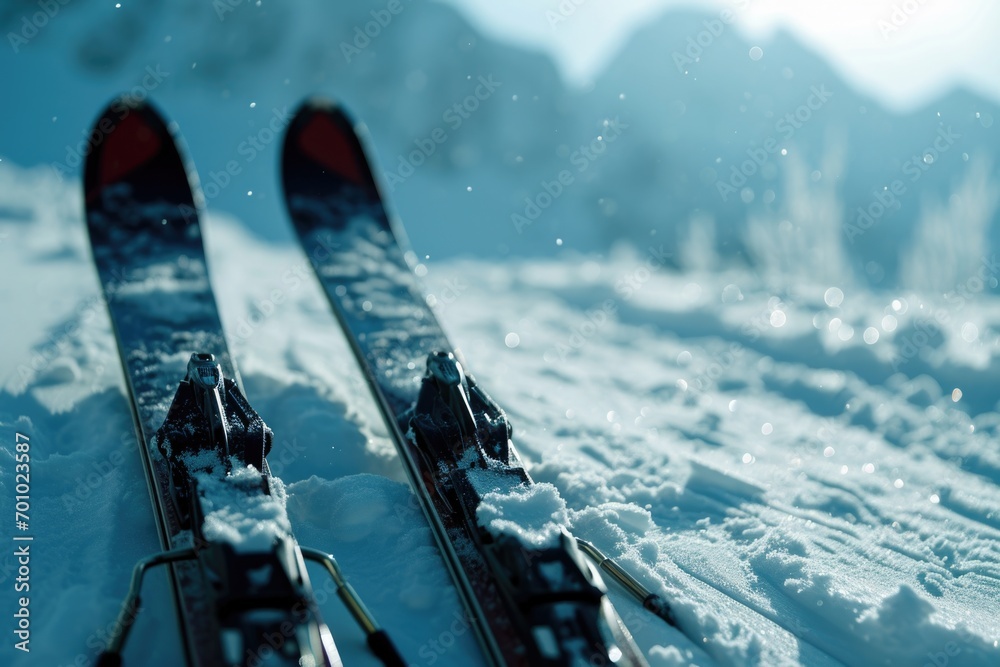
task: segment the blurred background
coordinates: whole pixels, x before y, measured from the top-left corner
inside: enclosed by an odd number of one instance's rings
[[[997,246],[1000,69],[995,36],[1000,25],[1000,6],[986,0],[902,0],[854,1],[732,0],[721,2],[558,0],[377,0],[276,2],[263,0],[7,0],[0,9],[5,44],[0,59],[5,92],[0,157],[22,166],[47,166],[63,178],[79,179],[89,126],[111,96],[123,90],[152,100],[179,125],[202,180],[209,209],[232,213],[264,240],[288,240],[277,169],[281,130],[298,101],[314,94],[340,99],[367,125],[388,193],[418,253],[434,260],[462,255],[494,259],[573,252],[604,254],[617,243],[662,247],[671,266],[706,269],[735,263],[773,281],[803,278],[947,292]]]

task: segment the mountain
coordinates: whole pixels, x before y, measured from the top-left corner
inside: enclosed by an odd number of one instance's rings
[[[963,91],[955,91],[923,109],[899,115],[851,88],[828,64],[791,36],[779,31],[769,43],[753,44],[715,16],[674,11],[637,33],[584,97],[581,106],[629,117],[642,139],[609,156],[603,190],[612,194],[627,191],[605,231],[610,236],[626,235],[637,238],[653,229],[678,251],[693,219],[700,225],[713,224],[720,252],[754,263],[768,262],[768,244],[798,251],[802,270],[826,272],[832,279],[850,269],[876,283],[898,276],[900,258],[909,248],[927,206],[948,201],[959,186],[985,167],[994,192],[1000,140],[989,119],[998,112],[994,104]],[[966,240],[983,251],[987,239],[978,236]],[[955,232],[972,221],[950,220]],[[990,224],[997,219],[996,202],[988,213]],[[759,239],[762,225],[770,233]]]
[[[75,179],[91,115],[113,94],[123,89],[150,96],[181,126],[203,179],[209,207],[234,213],[265,239],[287,240],[276,175],[277,143],[289,109],[307,94],[342,98],[367,124],[396,209],[406,219],[417,251],[431,255],[542,255],[572,251],[603,253],[617,241],[661,247],[673,265],[714,265],[718,255],[777,276],[807,273],[842,282],[858,279],[885,286],[914,285],[946,290],[967,278],[967,262],[997,247],[997,105],[960,89],[921,109],[897,114],[857,91],[817,54],[785,32],[753,45],[717,14],[673,10],[640,29],[585,91],[566,87],[548,56],[486,38],[451,7],[430,2],[274,3],[137,0],[121,5],[79,0],[59,9],[3,62],[4,78],[16,104],[10,105],[0,154],[20,165],[46,164]],[[0,26],[7,35],[24,33],[35,4],[21,1],[0,12]]]

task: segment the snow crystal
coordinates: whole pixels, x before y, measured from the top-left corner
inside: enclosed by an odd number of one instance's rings
[[[490,492],[485,494],[477,511],[477,521],[494,535],[509,534],[518,537],[525,545],[536,547],[557,546],[561,529],[570,523],[565,501],[553,485],[546,483],[538,483],[529,487],[521,485],[508,492]]]
[[[218,472],[222,467],[217,461],[216,469],[212,472],[195,473],[204,512],[203,533],[208,540],[231,543],[240,552],[269,551],[277,539],[289,536],[291,528],[286,512],[284,487],[280,480],[272,477],[270,481],[270,496],[261,492],[262,477],[259,471],[250,466],[234,468],[231,474],[220,476]]]

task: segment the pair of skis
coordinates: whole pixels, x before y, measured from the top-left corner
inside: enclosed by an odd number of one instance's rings
[[[119,344],[164,552],[139,563],[104,664],[114,665],[135,616],[142,573],[154,565],[168,564],[190,665],[254,665],[264,652],[274,665],[340,665],[329,630],[318,616],[303,559],[319,560],[337,580],[339,592],[369,637],[369,646],[387,665],[404,662],[342,577],[331,556],[297,546],[284,512],[282,484],[267,469],[272,433],[247,403],[225,341],[208,277],[198,220],[194,171],[183,163],[171,132],[150,106],[117,102],[109,107],[96,126],[112,128],[88,159],[85,178],[87,217],[94,255]],[[647,664],[608,599],[601,577],[584,552],[653,612],[673,624],[668,607],[588,543],[575,541],[564,531],[546,547],[529,547],[513,535],[491,533],[477,522],[476,510],[485,493],[509,493],[532,483],[514,448],[506,415],[471,377],[423,298],[400,227],[387,213],[355,127],[341,109],[318,100],[302,105],[289,127],[281,160],[285,195],[293,225],[369,382],[488,662],[495,665]],[[218,530],[219,517],[265,506],[277,518],[262,535]]]
[[[98,144],[88,156],[84,177],[86,216],[94,259],[118,343],[163,552],[138,562],[113,635],[97,664],[110,667],[121,664],[121,650],[139,611],[142,577],[152,566],[168,565],[187,662],[193,667],[236,667],[246,665],[333,667],[342,664],[330,632],[319,616],[304,560],[318,561],[333,575],[339,593],[367,634],[370,648],[387,666],[406,664],[342,576],[332,556],[297,545],[286,514],[283,484],[271,474],[266,458],[273,444],[273,433],[247,402],[225,339],[208,275],[197,210],[194,172],[182,159],[171,131],[151,107],[122,99],[111,104],[94,126]]]

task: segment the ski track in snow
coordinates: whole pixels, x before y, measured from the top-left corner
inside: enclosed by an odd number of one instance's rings
[[[652,271],[642,283],[622,283],[646,261],[634,252],[616,251],[601,261],[580,258],[501,264],[468,261],[428,262],[427,288],[438,295],[438,314],[481,385],[509,412],[516,444],[536,481],[551,484],[562,498],[544,494],[523,516],[565,511],[576,534],[593,542],[673,604],[685,634],[668,627],[612,588],[614,601],[652,665],[923,664],[943,655],[950,665],[994,665],[999,663],[997,601],[1000,597],[1000,428],[992,385],[1000,304],[985,296],[937,328],[918,356],[904,352],[926,314],[948,306],[921,295],[868,293],[844,284],[842,303],[821,284],[775,292],[749,273]],[[0,649],[2,664],[89,665],[117,611],[135,560],[159,548],[113,340],[85,241],[78,184],[0,163],[0,287],[7,319],[0,370],[0,515],[13,514],[13,434],[28,433],[32,444],[32,655],[26,659],[6,641]],[[230,217],[210,213],[204,223],[213,284],[249,400],[276,433],[271,469],[287,484],[289,515],[300,543],[334,552],[348,577],[413,665],[475,663],[478,649],[461,620],[458,600],[357,367],[298,248],[262,245]],[[125,664],[178,665],[175,625],[163,576],[152,575]],[[326,620],[348,665],[375,664],[321,571],[310,568]],[[16,568],[10,548],[0,558],[0,585],[9,592]],[[980,335],[972,344],[962,337],[964,322],[975,321]],[[864,341],[869,326],[881,333],[875,345]]]

